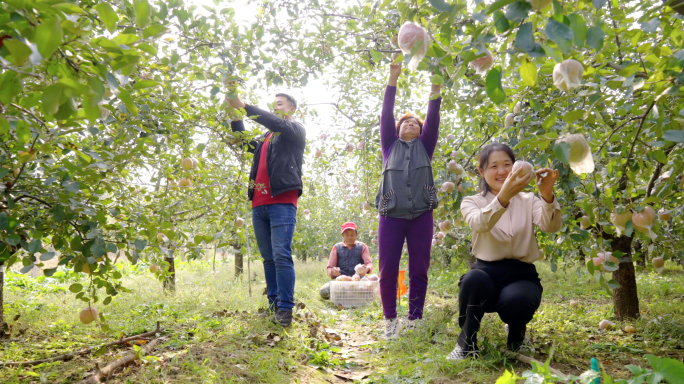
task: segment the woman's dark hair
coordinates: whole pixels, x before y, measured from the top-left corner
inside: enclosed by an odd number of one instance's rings
[[[480,153],[479,158],[479,163],[478,167],[482,173],[485,169],[487,167],[490,155],[494,152],[499,151],[503,151],[508,155],[512,162],[515,162],[515,156],[512,150],[508,145],[500,143],[492,143],[494,144],[489,144],[483,147]],[[485,179],[481,174],[479,185],[479,191],[482,192],[482,196],[486,196],[486,194],[491,190]]]
[[[397,122],[396,125],[396,129],[397,135],[399,135],[401,124],[410,118],[411,118],[415,119],[418,123],[420,128],[420,134],[422,134],[422,132],[424,121],[422,120],[416,115],[410,112],[406,112]]]

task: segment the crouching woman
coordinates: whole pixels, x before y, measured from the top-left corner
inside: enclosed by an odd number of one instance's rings
[[[355,223],[351,222],[346,222],[342,225],[341,232],[343,241],[338,243],[333,246],[329,257],[329,262],[327,266],[327,274],[330,279],[335,279],[341,276],[347,276],[350,280],[357,275],[360,278],[373,272],[373,267],[368,246],[364,242],[357,241],[358,233],[358,229]],[[330,284],[326,282],[319,291],[322,298],[326,300],[330,298]]]
[[[561,227],[561,208],[552,190],[559,175],[558,171],[546,168],[535,171],[530,168],[520,167],[513,170],[515,159],[513,151],[506,144],[490,144],[483,148],[479,157],[480,193],[465,198],[461,205],[461,212],[467,224],[472,230],[472,252],[477,259],[469,271],[459,279],[459,323],[461,331],[454,349],[447,360],[460,360],[478,353],[477,336],[484,313],[496,312],[508,327],[507,347],[512,350],[518,349],[525,339],[526,327],[540,305],[543,289],[534,264],[539,257],[534,225],[546,232],[558,232]],[[521,192],[535,176],[540,199],[533,193]]]

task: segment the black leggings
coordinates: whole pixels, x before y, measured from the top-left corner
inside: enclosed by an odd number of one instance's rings
[[[485,313],[498,313],[502,321],[509,325],[509,333],[507,343],[508,348],[513,350],[518,349],[524,340],[527,323],[532,320],[534,314],[540,305],[543,289],[535,267],[531,264],[512,259],[506,259],[492,262],[477,260],[468,272],[459,279],[459,324],[462,330],[458,338],[458,345],[467,353],[478,353],[477,336],[481,321]]]

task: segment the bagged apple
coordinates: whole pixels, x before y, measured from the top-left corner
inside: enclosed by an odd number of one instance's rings
[[[426,55],[430,42],[430,38],[425,28],[413,22],[405,22],[402,26],[398,34],[398,44],[404,55],[411,54],[411,60],[409,61],[408,68],[413,71],[417,69],[418,65]]]

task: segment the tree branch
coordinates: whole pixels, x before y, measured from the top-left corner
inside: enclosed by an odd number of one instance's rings
[[[67,361],[77,356],[88,354],[94,350],[127,343],[131,341],[138,340],[155,335],[163,331],[160,328],[160,323],[158,322],[155,330],[121,339],[111,342],[99,347],[89,347],[82,350],[60,355],[45,359],[22,362],[1,362],[0,366],[31,366],[54,361]]]
[[[630,161],[632,154],[640,133],[643,127],[646,118],[654,106],[657,100],[654,99],[647,109],[641,117],[641,121],[638,129],[632,142],[625,164],[623,168],[623,172],[619,184],[620,190],[624,190],[626,188],[627,176],[627,168],[629,167]]]
[[[606,62],[606,66],[616,70],[620,71],[625,68],[623,66],[610,61]],[[646,79],[650,77],[649,76],[648,74],[644,72],[637,72],[633,75],[637,78],[642,78]]]
[[[61,48],[58,49],[61,55],[69,64],[77,73],[80,73],[80,67],[67,57]]]
[[[657,164],[656,169],[655,169],[653,174],[650,179],[646,189],[646,198],[650,197],[653,188],[656,180],[660,177],[663,165],[662,163],[658,161]],[[675,144],[664,151],[667,157],[670,153],[675,147]]]
[[[613,135],[618,130],[628,123],[635,120],[642,118],[642,116],[636,116],[638,117],[633,117],[629,119],[619,126],[618,126],[614,129],[613,130],[607,139],[606,139],[597,152],[597,153],[601,154],[600,153],[603,148],[609,141]]]
[[[46,123],[31,111],[22,107],[15,103],[11,103],[10,105],[33,117],[36,121],[42,125],[42,126],[47,128]]]

